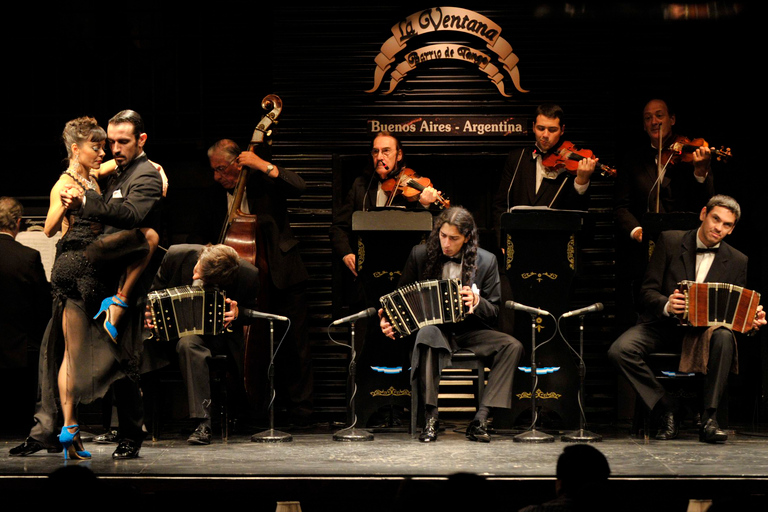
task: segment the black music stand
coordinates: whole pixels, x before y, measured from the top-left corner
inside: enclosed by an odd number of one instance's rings
[[[381,309],[379,298],[396,289],[405,263],[412,248],[426,238],[432,229],[433,221],[432,213],[426,210],[389,209],[377,211],[356,211],[352,217],[352,230],[357,236],[358,285],[362,288],[365,298],[359,309],[371,307]],[[393,415],[395,407],[405,410],[410,407],[409,347],[404,343],[394,342],[382,334],[377,318],[361,321],[360,330],[367,327],[358,338],[359,362],[357,376],[357,387],[359,394],[355,403],[357,416],[362,426],[368,426],[374,414],[389,407],[390,411],[386,427],[397,426]]]
[[[500,217],[501,246],[505,251],[502,262],[506,276],[509,280],[513,296],[503,298],[548,311],[555,316],[536,316],[534,326],[537,337],[552,340],[536,350],[538,375],[530,372],[531,383],[538,381],[537,389],[533,390],[529,387],[527,378],[515,378],[513,386],[513,405],[510,411],[500,410],[495,414],[494,423],[496,428],[513,428],[518,417],[527,411],[529,404],[527,393],[531,392],[537,395],[539,407],[555,414],[564,426],[577,424],[577,396],[574,384],[577,380],[577,368],[563,339],[557,331],[556,318],[567,310],[572,281],[576,272],[578,251],[577,234],[581,229],[586,212],[543,208],[518,207]],[[514,336],[525,345],[534,331],[528,332],[524,314],[518,312]],[[537,411],[531,410],[531,419],[538,415]]]

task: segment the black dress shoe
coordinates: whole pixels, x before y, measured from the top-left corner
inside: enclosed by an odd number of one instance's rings
[[[491,441],[491,437],[488,432],[488,420],[473,420],[468,426],[466,432],[466,436],[468,440],[473,441],[483,442],[487,443]]]
[[[95,436],[93,439],[94,442],[100,444],[108,444],[117,443],[117,430],[111,430],[103,434]]]
[[[138,458],[139,452],[141,446],[133,441],[127,440],[122,440],[118,445],[115,451],[113,452],[112,457],[114,459],[120,460]]]
[[[48,453],[58,453],[62,451],[61,445],[57,443],[57,446],[47,446],[40,442],[28,436],[22,444],[10,449],[8,454],[11,456],[25,456],[30,455],[42,450],[47,450]]]
[[[703,426],[700,431],[699,439],[701,442],[712,443],[723,443],[727,441],[727,433],[719,428],[719,426],[716,420],[710,417]]]
[[[211,443],[212,433],[211,428],[204,424],[200,424],[187,440],[188,444],[197,445],[208,445]]]
[[[439,421],[435,418],[428,418],[426,424],[421,433],[419,437],[419,441],[424,442],[433,442],[437,440],[439,427]]]
[[[666,411],[661,416],[659,421],[660,423],[656,436],[656,440],[670,440],[678,438],[679,428],[679,423],[675,413],[672,411]]]

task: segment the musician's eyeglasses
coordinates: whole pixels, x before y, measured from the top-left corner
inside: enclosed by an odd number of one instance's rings
[[[216,167],[213,169],[215,173],[217,173],[221,174],[227,171],[232,165],[235,161],[235,159],[233,159],[229,161],[229,162],[225,167],[224,165]]]

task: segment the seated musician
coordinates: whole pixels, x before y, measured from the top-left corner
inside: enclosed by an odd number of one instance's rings
[[[746,285],[747,257],[723,241],[733,230],[740,216],[740,205],[732,198],[721,194],[711,198],[700,213],[701,226],[696,230],[663,232],[658,239],[645,276],[640,295],[643,310],[638,323],[620,336],[609,349],[608,356],[630,383],[660,423],[655,439],[666,440],[677,438],[679,425],[678,410],[679,406],[656,379],[644,360],[647,354],[671,347],[679,349],[682,342],[683,354],[680,370],[684,372],[706,373],[700,441],[709,443],[726,442],[727,434],[719,428],[716,413],[731,369],[736,367],[736,342],[733,332],[725,327],[711,328],[679,327],[675,316],[685,311],[685,297],[677,287],[682,280],[728,283],[740,286]],[[764,309],[760,305],[754,322],[755,329],[766,324]]]
[[[450,361],[452,352],[462,348],[469,349],[481,358],[491,361],[491,372],[478,411],[466,430],[466,437],[471,441],[489,442],[488,423],[490,408],[511,408],[512,386],[515,369],[523,353],[523,348],[518,340],[494,329],[498,316],[500,297],[500,283],[496,258],[490,253],[478,247],[477,229],[472,214],[460,207],[452,207],[441,213],[426,243],[414,247],[406,263],[399,285],[403,286],[421,280],[458,278],[463,284],[461,291],[462,300],[469,313],[465,319],[457,323],[425,326],[416,333],[412,358],[411,380],[413,389],[419,392],[425,407],[426,424],[418,440],[425,442],[436,441],[439,429],[437,396],[441,371]],[[382,333],[394,339],[393,327],[380,309]]]
[[[188,285],[215,286],[226,292],[228,306],[224,316],[225,327],[236,321],[239,314],[238,303],[248,302],[254,299],[258,290],[258,271],[254,266],[238,257],[234,249],[225,245],[207,245],[182,244],[171,246],[163,259],[152,286],[152,291]],[[210,410],[211,402],[210,379],[207,361],[214,354],[229,354],[242,376],[243,352],[243,330],[234,327],[219,335],[190,335],[180,338],[176,345],[181,373],[187,388],[190,418],[198,425],[188,439],[189,444],[206,445],[211,443],[211,419]],[[148,309],[146,322],[148,329],[153,327]]]
[[[356,211],[366,211],[385,206],[428,207],[436,201],[440,193],[430,186],[425,188],[418,197],[418,201],[408,202],[402,194],[394,196],[390,203],[390,197],[381,185],[404,168],[404,155],[400,141],[389,132],[379,132],[373,140],[371,153],[373,172],[367,171],[355,179],[344,204],[334,215],[333,222],[329,232],[334,254],[341,258],[345,266],[356,276],[356,251],[353,251],[350,239],[351,234],[352,214]]]

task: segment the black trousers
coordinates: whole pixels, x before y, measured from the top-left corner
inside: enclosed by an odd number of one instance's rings
[[[511,408],[513,379],[515,370],[524,351],[521,343],[510,335],[490,329],[477,329],[454,335],[433,325],[421,328],[416,335],[412,364],[411,379],[414,389],[418,389],[425,405],[437,406],[439,381],[442,369],[449,364],[451,353],[457,349],[469,349],[482,359],[492,360],[490,373],[481,402],[481,406],[505,408]]]
[[[679,351],[687,329],[664,322],[653,322],[634,326],[627,330],[613,343],[608,352],[609,358],[621,373],[625,376],[647,406],[651,411],[666,392],[646,363],[645,358],[650,353],[662,351]],[[704,390],[703,405],[704,409],[717,409],[726,385],[734,353],[735,339],[732,331],[725,328],[718,328],[712,334],[710,342],[710,352]]]

